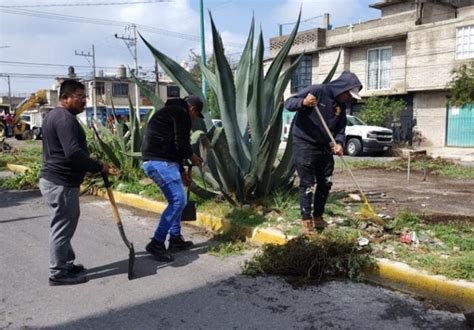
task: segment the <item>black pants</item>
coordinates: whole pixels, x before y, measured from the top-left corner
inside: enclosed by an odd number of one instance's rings
[[[299,190],[300,207],[302,219],[311,219],[311,216],[323,216],[325,206],[332,184],[332,176],[334,168],[334,161],[332,153],[327,149],[308,148],[300,145],[295,144],[294,147],[296,167],[298,175],[300,179]],[[313,187],[316,182],[317,186],[313,201]]]

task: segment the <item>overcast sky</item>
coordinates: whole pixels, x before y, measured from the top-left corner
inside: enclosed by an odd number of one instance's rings
[[[174,0],[160,2],[122,5],[110,5],[113,3],[130,2],[141,2],[137,0],[0,0],[0,74],[11,74],[12,95],[23,95],[44,88],[50,88],[53,82],[52,78],[44,75],[64,75],[69,65],[75,66],[77,74],[83,76],[91,74],[91,69],[85,57],[75,56],[75,51],[91,52],[92,44],[95,44],[96,66],[107,72],[112,72],[121,64],[134,68],[133,58],[124,42],[115,38],[114,34],[127,36],[126,22],[148,27],[138,29],[154,46],[180,63],[189,60],[190,49],[200,52],[199,35],[199,0]],[[208,9],[212,13],[218,29],[222,35],[227,53],[236,61],[247,37],[252,15],[254,13],[257,28],[261,26],[264,34],[265,47],[268,47],[269,38],[278,35],[278,24],[291,23],[295,21],[301,4],[303,9],[302,20],[330,13],[331,24],[336,27],[380,17],[379,11],[368,7],[374,0],[204,0],[207,54],[212,53]],[[138,50],[139,66],[152,78],[153,58],[140,39]],[[301,24],[300,31],[321,26],[323,18],[319,17]],[[8,91],[7,79],[0,76],[0,95],[6,95]],[[64,4],[90,4],[92,3],[109,4],[98,6],[64,6]],[[284,33],[291,31],[291,25],[284,25]],[[19,77],[18,74],[26,74],[30,77]]]

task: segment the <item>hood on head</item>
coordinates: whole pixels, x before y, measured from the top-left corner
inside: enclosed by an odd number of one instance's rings
[[[335,97],[347,91],[351,91],[351,95],[356,98],[359,96],[358,92],[363,88],[363,86],[357,76],[353,73],[349,71],[343,71],[341,75],[336,79],[327,84],[327,86],[331,91]]]

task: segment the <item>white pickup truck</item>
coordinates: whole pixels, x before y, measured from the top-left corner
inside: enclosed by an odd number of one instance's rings
[[[382,127],[368,125],[355,116],[347,115],[347,124],[345,132],[346,134],[346,153],[350,156],[355,156],[360,155],[363,153],[379,153],[387,151],[391,149],[393,141],[393,134],[392,130]]]

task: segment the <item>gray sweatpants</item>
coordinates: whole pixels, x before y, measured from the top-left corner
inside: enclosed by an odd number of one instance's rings
[[[75,232],[78,222],[80,213],[79,200],[79,187],[69,187],[55,184],[45,179],[41,178],[39,182],[39,186],[42,194],[50,210],[51,218],[49,242],[50,246],[50,276],[61,276],[67,274],[68,269],[72,268],[75,255],[72,246],[70,242]]]

